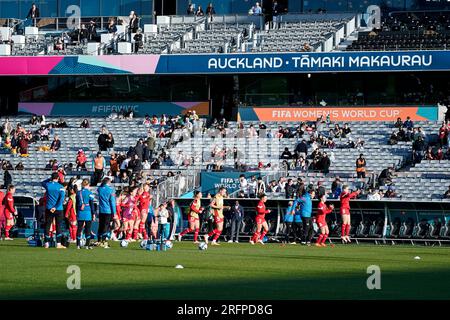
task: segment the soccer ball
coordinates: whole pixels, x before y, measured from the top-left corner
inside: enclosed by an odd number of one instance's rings
[[[199,250],[203,250],[201,251],[207,250],[208,246],[207,243],[203,242],[201,242],[198,246]]]
[[[128,241],[127,240],[123,240],[120,242],[120,246],[123,247],[128,247]]]
[[[140,242],[140,247],[141,249],[145,249],[147,245],[147,240],[144,240]]]
[[[174,244],[170,241],[166,241],[165,244],[166,248],[168,249],[172,249],[173,245]]]
[[[86,239],[85,238],[81,238],[80,241],[80,247],[84,247],[86,243]]]

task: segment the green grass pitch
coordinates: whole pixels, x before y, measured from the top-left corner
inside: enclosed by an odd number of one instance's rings
[[[10,242],[0,241],[0,299],[284,299],[450,299],[450,247],[351,245],[321,248],[290,245],[283,247],[277,244],[258,245],[252,246],[248,243],[236,244],[223,243],[217,247],[209,247],[207,251],[201,251],[191,242],[175,242],[172,250],[165,252],[146,251],[139,248],[139,243],[131,243],[128,248],[120,248],[118,243],[112,243],[112,249],[76,250],[73,245],[67,250],[46,249],[29,247],[23,239]],[[68,265],[78,265],[81,269],[81,290],[67,290],[66,282],[70,275],[66,273]],[[381,270],[381,290],[368,290],[366,284],[368,276],[367,267],[371,265],[378,265]],[[184,265],[184,269],[175,269],[178,264]],[[415,256],[420,256],[421,260],[414,260]]]

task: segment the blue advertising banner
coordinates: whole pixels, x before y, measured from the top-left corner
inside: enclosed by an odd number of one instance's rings
[[[215,194],[218,190],[222,186],[226,188],[228,193],[229,194],[239,189],[239,177],[243,174],[247,179],[253,176],[259,177],[261,173],[257,172],[215,172],[201,171],[201,190],[205,198],[208,193]]]
[[[450,51],[408,51],[404,52],[338,52],[316,53],[283,53],[249,54],[181,55],[161,55],[156,71],[157,74],[177,74],[192,73],[196,74],[221,73],[289,73],[299,72],[301,73],[328,72],[389,71],[450,70]]]

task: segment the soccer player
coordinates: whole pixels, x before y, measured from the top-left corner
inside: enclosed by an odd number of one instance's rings
[[[122,201],[122,206],[123,210],[122,211],[123,231],[125,232],[126,236],[125,240],[131,240],[132,232],[134,224],[134,213],[136,206],[137,188],[135,187],[131,187],[129,193]]]
[[[340,196],[340,200],[341,204],[340,209],[340,213],[342,218],[341,237],[343,243],[351,242],[350,237],[349,238],[351,224],[350,217],[350,200],[356,198],[360,194],[360,190],[353,192],[349,192],[349,185],[344,185],[343,190]]]
[[[5,236],[4,240],[13,240],[10,236],[10,230],[13,228],[14,224],[14,216],[18,216],[14,206],[14,200],[13,196],[15,192],[15,188],[13,185],[9,185],[7,189],[7,192],[3,199],[3,215],[5,216],[6,220],[5,232]]]
[[[5,195],[0,189],[0,239],[1,241],[2,237],[4,231],[6,227],[6,218],[4,214],[4,207],[3,202]]]
[[[316,222],[320,230],[320,234],[317,240],[315,245],[318,246],[326,247],[325,243],[328,237],[329,233],[329,229],[326,220],[326,215],[327,215],[333,211],[334,207],[331,203],[331,205],[327,205],[326,202],[326,195],[323,195],[320,199],[316,216]]]
[[[214,235],[213,242],[212,240],[211,245],[218,245],[217,240],[220,236],[223,230],[224,219],[223,210],[226,209],[230,209],[230,206],[223,206],[223,199],[226,194],[226,188],[221,187],[218,192],[213,199],[210,205],[213,210],[214,221],[216,226],[216,228],[208,234],[203,236],[207,244],[210,237]]]
[[[122,202],[124,198],[125,200],[125,193],[122,191],[119,195],[116,200],[116,213],[113,218],[113,230],[111,238],[114,241],[118,241],[118,239],[122,230],[121,229],[122,225],[121,220],[122,222]]]
[[[65,217],[67,220],[69,224],[70,243],[76,243],[77,229],[77,225],[76,204],[76,195],[78,191],[77,187],[78,186],[74,185],[69,189],[69,199],[66,208],[65,213]]]
[[[116,213],[116,203],[115,190],[111,186],[111,180],[108,178],[104,178],[100,186],[97,190],[99,199],[99,216],[98,239],[102,248],[108,249],[107,237],[110,232],[110,227],[112,219]]]
[[[288,206],[287,210],[286,208],[286,213],[284,217],[285,231],[285,238],[284,242],[287,244],[288,243],[295,244],[295,233],[294,236],[294,241],[292,242],[288,241],[290,240],[290,236],[293,232],[292,233],[293,228],[294,216],[293,201],[289,201]]]
[[[294,202],[294,208],[300,203],[301,211],[301,215],[303,227],[303,234],[301,242],[304,245],[311,245],[311,240],[313,235],[313,231],[312,217],[311,219],[312,213],[312,200],[315,196],[315,192],[312,188],[302,196],[298,197]]]
[[[77,194],[77,223],[78,227],[77,232],[77,249],[81,249],[81,245],[80,241],[83,230],[84,230],[85,240],[86,238],[85,249],[92,249],[90,241],[92,236],[91,231],[92,221],[94,220],[93,205],[94,195],[89,189],[89,181],[85,178],[82,183],[82,188]]]
[[[255,219],[257,227],[255,232],[251,239],[250,238],[250,242],[253,246],[254,245],[256,241],[264,245],[263,239],[267,233],[269,228],[267,223],[265,219],[265,215],[270,213],[271,211],[272,210],[267,210],[265,206],[265,202],[267,201],[267,196],[263,194],[261,195],[260,196],[260,200],[256,208],[256,217]],[[260,232],[263,227],[264,231],[262,233]]]
[[[189,227],[182,232],[178,235],[178,241],[181,241],[182,237],[186,234],[193,232],[194,232],[194,243],[199,243],[198,240],[198,236],[200,228],[199,213],[200,215],[203,211],[205,209],[201,207],[201,203],[202,193],[199,191],[195,191],[194,195],[194,199],[191,204],[190,206],[189,213],[188,218],[189,216]]]
[[[148,239],[148,237],[146,227],[146,223],[148,216],[149,209],[151,200],[152,200],[152,196],[149,191],[150,191],[150,187],[148,184],[144,184],[141,189],[140,194],[138,200],[139,220],[139,224],[137,232],[140,237],[146,240]]]
[[[45,215],[45,242],[44,247],[49,248],[49,243],[51,239],[49,235],[50,231],[54,220],[56,224],[55,228],[56,234],[57,249],[65,249],[66,247],[61,244],[62,233],[61,232],[61,223],[63,219],[63,206],[65,195],[65,188],[59,182],[59,176],[57,172],[51,174],[51,178],[44,181],[41,185],[44,187],[46,196],[45,197],[46,208]]]

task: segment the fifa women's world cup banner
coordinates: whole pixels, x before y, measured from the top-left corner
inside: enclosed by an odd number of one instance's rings
[[[271,107],[239,108],[238,119],[242,121],[284,121],[288,122],[299,121],[311,121],[323,116],[324,120],[329,115],[331,121],[394,121],[398,118],[405,119],[409,117],[414,121],[438,121],[438,106],[381,106],[372,107],[368,106],[362,107],[331,107]]]

